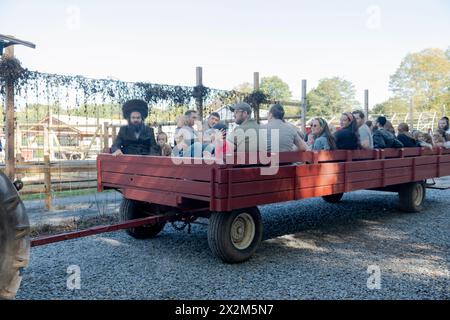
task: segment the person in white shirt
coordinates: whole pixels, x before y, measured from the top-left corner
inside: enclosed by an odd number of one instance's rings
[[[360,138],[360,142],[361,148],[366,149],[373,149],[373,138],[372,131],[367,125],[365,122],[365,117],[364,113],[360,110],[357,110],[352,112],[353,115],[356,121],[358,127],[358,131]]]

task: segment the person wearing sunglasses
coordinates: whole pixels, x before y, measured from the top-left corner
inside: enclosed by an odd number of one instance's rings
[[[313,138],[313,144],[310,146],[312,150],[336,150],[336,145],[334,137],[331,132],[327,123],[324,119],[320,118],[314,118],[311,123],[311,134]]]

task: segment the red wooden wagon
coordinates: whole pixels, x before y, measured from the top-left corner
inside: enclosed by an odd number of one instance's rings
[[[209,218],[208,233],[208,243],[213,253],[224,261],[232,263],[245,261],[254,253],[262,239],[262,223],[258,205],[297,200],[313,197],[321,197],[328,202],[338,202],[344,193],[364,189],[398,192],[402,211],[415,212],[420,211],[425,197],[426,179],[450,175],[450,150],[441,149],[408,148],[404,149],[304,152],[278,153],[279,165],[277,174],[265,175],[262,169],[267,169],[257,154],[235,154],[227,157],[225,164],[211,164],[206,160],[189,158],[189,163],[175,164],[181,158],[124,155],[119,157],[103,154],[98,156],[98,190],[117,189],[124,195],[120,210],[122,219],[126,221],[137,219],[126,231],[135,238],[150,238],[156,236],[163,228],[166,222],[181,220],[189,223],[199,217]]]

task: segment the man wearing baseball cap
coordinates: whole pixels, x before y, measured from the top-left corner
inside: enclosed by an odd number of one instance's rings
[[[235,151],[240,152],[252,152],[259,151],[259,132],[260,126],[255,120],[251,118],[252,110],[249,104],[242,102],[234,105],[228,108],[234,113],[235,123],[239,126],[234,129],[231,134],[227,135],[227,140],[231,142],[235,146]]]

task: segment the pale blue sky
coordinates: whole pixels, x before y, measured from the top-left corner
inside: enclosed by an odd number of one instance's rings
[[[450,44],[450,0],[408,1],[343,0],[309,1],[244,1],[194,1],[169,0],[159,1],[89,1],[85,0],[51,1],[0,0],[0,33],[13,35],[37,43],[36,50],[17,47],[16,54],[27,68],[45,72],[83,75],[97,78],[114,77],[122,80],[172,84],[195,85],[195,66],[204,66],[204,85],[227,90],[244,81],[252,82],[253,71],[259,71],[262,76],[277,75],[289,83],[295,98],[300,96],[301,79],[308,79],[308,90],[315,86],[320,78],[338,76],[354,82],[357,90],[357,99],[362,101],[364,88],[370,89],[371,105],[389,98],[388,83],[389,77],[396,69],[405,55],[429,47],[448,48]]]

